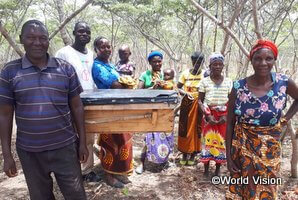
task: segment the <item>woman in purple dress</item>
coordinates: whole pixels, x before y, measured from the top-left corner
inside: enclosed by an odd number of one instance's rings
[[[139,174],[143,173],[145,166],[144,164],[146,159],[150,162],[162,165],[167,163],[169,155],[173,150],[174,142],[174,138],[173,133],[157,132],[147,133],[145,140],[145,146],[141,155],[141,160],[142,164],[134,171]],[[163,56],[160,52],[156,51],[152,51],[148,56],[148,61],[152,68],[151,70],[148,70],[142,73],[139,79],[139,84],[138,89],[142,89],[150,88],[155,89],[155,85],[159,85],[160,81],[164,79],[163,75],[161,72],[162,62]]]

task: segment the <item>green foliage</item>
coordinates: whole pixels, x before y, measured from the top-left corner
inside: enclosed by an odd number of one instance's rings
[[[205,16],[202,21],[202,14],[191,4],[189,0],[95,0],[92,6],[88,6],[84,11],[74,18],[65,27],[68,35],[72,38],[72,31],[74,23],[79,20],[87,21],[90,24],[92,32],[92,40],[99,36],[105,36],[112,42],[112,46],[114,51],[112,61],[114,62],[118,59],[117,54],[117,49],[121,44],[126,44],[130,45],[133,52],[132,59],[138,63],[141,71],[147,67],[146,54],[153,49],[158,49],[164,52],[165,56],[164,64],[178,67],[177,72],[189,64],[189,56],[194,50],[201,50],[208,56],[213,50],[215,44],[215,51],[220,51],[225,33],[221,28],[216,27],[214,23]],[[275,39],[280,46],[281,53],[291,58],[294,54],[294,35],[298,35],[297,30],[294,26],[297,20],[298,2],[293,0],[273,0],[265,4],[266,0],[257,1],[259,6],[263,4],[258,12],[261,31],[266,38]],[[60,24],[56,7],[53,0],[46,1],[38,0],[0,0],[0,16],[3,23],[13,39],[18,40],[18,33],[23,22],[30,18],[36,18],[45,22],[51,34]],[[245,48],[249,49],[256,38],[252,16],[252,9],[250,1],[248,1],[234,25],[232,29]],[[214,0],[211,1],[205,0],[196,1],[212,15],[215,16],[227,26],[233,13],[238,6],[239,1],[233,0],[225,0],[222,11],[222,1]],[[246,62],[246,58],[231,38],[227,48],[227,60],[231,62],[233,67],[228,69],[237,75],[245,74],[246,70],[241,69]],[[63,6],[65,18],[81,6],[85,1],[65,1]],[[58,33],[51,41],[51,48],[53,53],[64,45]],[[2,50],[9,46],[0,35],[0,43],[6,47],[0,50],[0,55],[8,60],[7,51]],[[293,59],[288,59],[286,65],[289,65]],[[217,37],[215,40],[215,32],[217,29]],[[200,49],[200,42],[204,47]],[[91,42],[88,47],[92,48]],[[201,29],[203,26],[203,36]]]

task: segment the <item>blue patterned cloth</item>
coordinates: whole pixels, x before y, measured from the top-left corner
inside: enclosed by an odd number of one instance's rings
[[[173,151],[174,145],[174,137],[173,133],[155,132],[151,133],[147,133],[145,140],[146,146],[147,146],[146,151],[146,156],[148,160],[149,161],[155,163],[163,163],[167,161],[169,156]]]
[[[92,76],[95,83],[98,89],[110,89],[111,86],[113,82],[118,81],[119,75],[119,74],[116,70],[115,66],[113,64],[109,63],[105,63],[97,59],[95,59],[92,68]]]
[[[246,79],[235,81],[233,86],[236,91],[237,96],[235,109],[234,111],[238,122],[252,125],[261,126],[272,126],[278,123],[279,119],[280,119],[282,110],[286,107],[287,96],[286,92],[288,84],[288,76],[281,74],[272,72],[271,74],[273,82],[273,86],[271,90],[265,95],[261,97],[256,97],[248,88],[247,84]]]

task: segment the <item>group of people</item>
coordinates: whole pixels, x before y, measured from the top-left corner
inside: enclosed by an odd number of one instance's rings
[[[192,67],[182,72],[177,83],[174,82],[175,72],[172,68],[162,70],[163,54],[158,51],[153,51],[146,57],[151,68],[143,72],[138,79],[135,72],[136,66],[129,58],[132,53],[127,45],[121,46],[118,53],[120,60],[116,65],[110,64],[111,48],[109,40],[103,37],[97,37],[93,42],[94,52],[86,47],[92,37],[89,25],[85,22],[76,23],[73,31],[74,43],[59,50],[54,57],[48,55],[49,37],[47,29],[43,23],[37,20],[29,20],[22,26],[20,38],[26,52],[22,58],[7,63],[0,72],[0,132],[4,164],[4,171],[10,178],[17,175],[16,165],[11,150],[13,116],[15,115],[17,130],[16,148],[23,170],[31,199],[54,199],[52,173],[55,177],[65,199],[87,199],[82,180],[99,182],[102,178],[92,171],[94,166],[93,151],[94,135],[85,134],[83,105],[79,95],[83,90],[94,89],[125,89],[129,88],[177,90],[181,97],[178,134],[178,150],[183,153],[179,163],[183,165],[194,165],[196,155],[200,155],[200,160],[204,165],[204,176],[209,176],[209,163],[213,160],[216,164],[215,175],[220,175],[220,166],[227,161],[227,167],[233,178],[248,177],[250,181],[248,185],[238,184],[230,185],[226,194],[226,199],[276,199],[277,191],[276,185],[253,184],[252,177],[277,178],[280,167],[280,147],[281,126],[286,124],[298,110],[298,88],[294,81],[281,73],[271,72],[278,55],[277,45],[268,40],[258,40],[251,50],[249,58],[254,70],[253,75],[240,80],[233,81],[227,77],[223,76],[224,56],[218,53],[210,55],[208,61],[210,73],[204,73],[202,67],[205,57],[201,52],[195,52],[191,55]],[[96,142],[101,147],[99,155],[102,166],[106,174],[106,182],[113,187],[122,188],[131,181],[127,177],[133,170],[132,134],[128,132],[115,134],[101,134]],[[146,134],[140,164],[135,170],[140,175],[146,168],[145,161],[161,164],[166,164],[174,146],[174,133],[155,132]],[[286,114],[282,116],[282,110],[286,107],[287,95],[291,96],[294,100]]]

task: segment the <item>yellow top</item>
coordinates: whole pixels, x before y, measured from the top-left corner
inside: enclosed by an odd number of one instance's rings
[[[193,75],[191,74],[189,69],[188,69],[184,71],[183,71],[181,75],[180,74],[179,82],[183,84],[183,90],[191,95],[192,97],[197,98],[198,98],[198,85],[201,80],[202,80],[203,76],[203,75],[202,71],[199,71],[199,74],[195,75]]]
[[[175,90],[176,89],[176,85],[174,81],[175,80],[166,80],[168,81],[164,81],[162,85],[163,89],[168,90]]]

